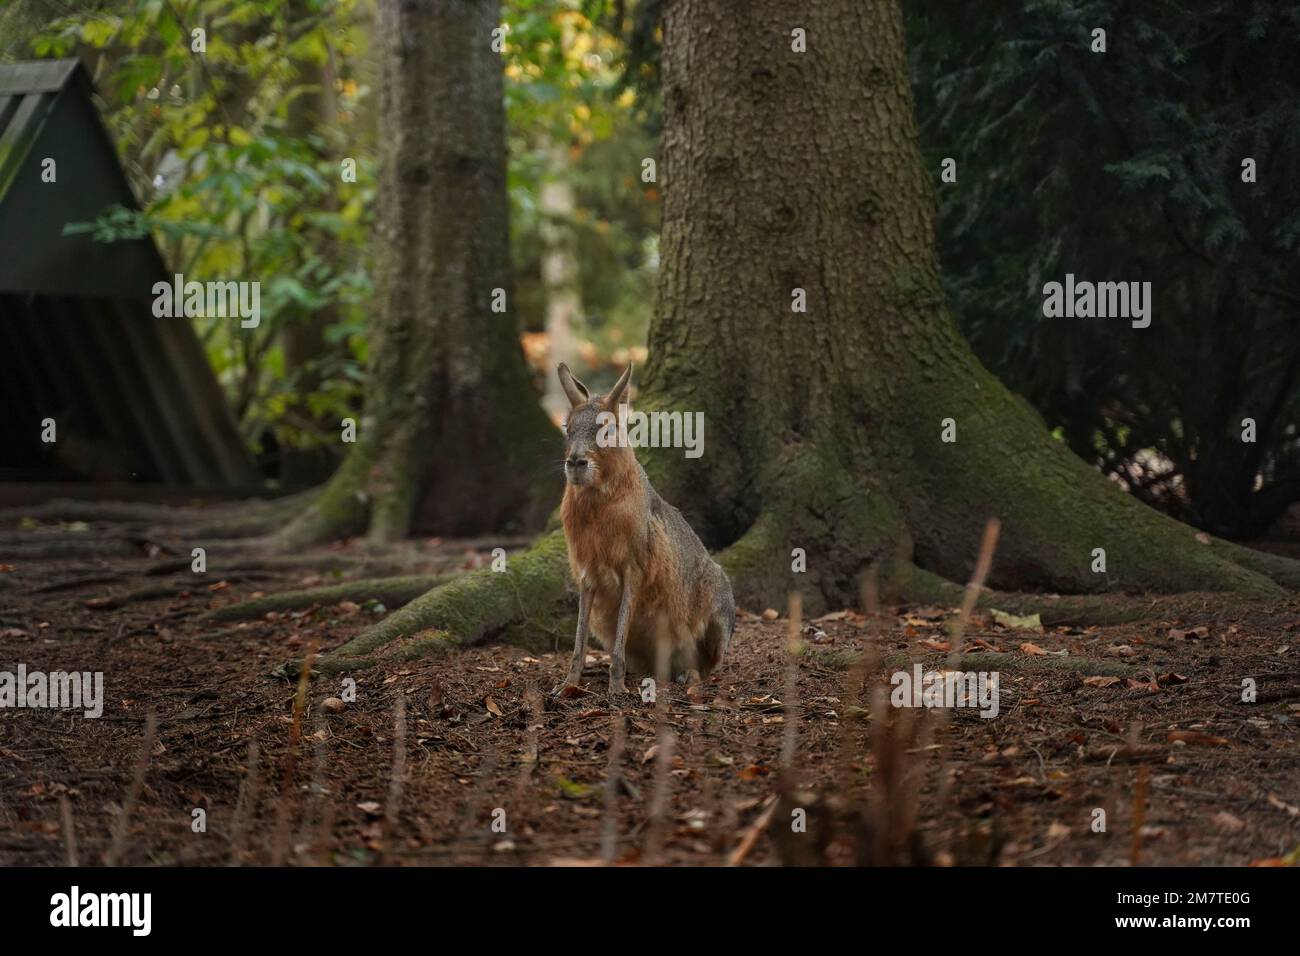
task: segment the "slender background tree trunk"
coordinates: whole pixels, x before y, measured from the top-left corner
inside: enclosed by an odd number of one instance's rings
[[[365,408],[356,446],[317,502],[283,532],[282,541],[293,545],[367,527],[372,541],[393,541],[415,528],[449,534],[539,525],[559,495],[547,467],[557,435],[542,411],[525,367],[510,295],[502,61],[492,44],[500,8],[494,0],[412,0],[380,4],[376,35],[379,52],[380,169],[374,251],[375,306]],[[504,295],[506,310],[493,311]]]
[[[332,306],[309,313],[294,315],[284,328],[282,338],[286,370],[295,377],[296,395],[303,397],[319,389],[322,381],[317,362],[340,349],[326,341],[325,332],[337,319],[337,310]],[[287,130],[294,137],[304,141],[318,130],[331,125],[338,107],[333,86],[335,77],[330,61],[300,60],[295,63],[297,70],[296,86],[309,88],[300,92],[288,105]],[[280,479],[282,487],[297,489],[316,483],[328,477],[332,461],[328,449],[317,446],[309,448],[282,447],[281,452]],[[313,15],[308,0],[292,0],[290,22],[298,24]],[[339,251],[333,242],[326,248],[314,250],[333,265],[338,265]],[[333,430],[335,423],[323,421],[306,422],[323,430]],[[305,401],[299,405],[299,414],[306,416],[308,407]],[[337,209],[337,202],[331,202],[331,208]]]
[[[572,225],[575,203],[572,187],[565,176],[563,148],[553,144],[547,148],[548,165],[547,175],[540,188],[539,207],[542,218],[540,231],[544,247],[541,265],[542,280],[546,296],[546,328],[550,345],[550,359],[553,367],[562,362],[572,366],[574,359],[574,334],[582,319],[582,303],[578,283],[578,269]],[[558,375],[547,375],[545,406],[553,418],[567,416],[570,405],[559,383]]]

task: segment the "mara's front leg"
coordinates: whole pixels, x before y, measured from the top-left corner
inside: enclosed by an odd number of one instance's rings
[[[634,587],[633,575],[629,572],[624,574],[622,594],[618,613],[615,636],[612,651],[608,690],[611,695],[629,693],[625,684],[626,662],[626,646],[631,615]]]
[[[579,610],[574,649],[567,678],[553,689],[552,695],[560,695],[567,686],[578,686],[585,661],[592,601],[591,590],[579,584]]]

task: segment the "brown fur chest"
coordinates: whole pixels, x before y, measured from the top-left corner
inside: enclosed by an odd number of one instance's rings
[[[571,486],[566,491],[562,507],[562,515],[571,569],[576,580],[585,580],[596,586],[613,578],[621,581],[626,570],[640,567],[644,561],[647,537],[646,511],[642,497],[634,494],[611,495],[596,489],[577,489]]]

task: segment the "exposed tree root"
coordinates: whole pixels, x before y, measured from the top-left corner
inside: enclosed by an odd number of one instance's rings
[[[384,552],[356,551],[311,552],[297,555],[269,554],[220,545],[208,552],[208,574],[237,573],[244,571],[274,571],[292,572],[304,570],[384,577],[434,569],[449,562],[447,558],[433,553],[394,549]],[[191,571],[192,557],[183,557],[157,562],[143,572],[148,576],[159,576]]]
[[[68,537],[41,543],[33,542],[6,546],[2,552],[7,560],[16,562],[46,560],[80,559],[96,557],[119,557],[144,556],[140,541],[124,538],[110,538],[98,537],[88,533],[75,537]]]
[[[771,465],[765,478],[769,499],[780,505],[763,509],[740,538],[715,556],[731,578],[738,606],[759,608],[784,606],[787,593],[802,591],[805,611],[812,616],[856,599],[862,574],[868,567],[910,558],[912,544],[898,512],[885,496],[863,487],[860,479],[809,447],[788,447],[782,457]]]
[[[96,540],[97,536],[87,528],[79,531],[51,529],[28,531],[19,531],[7,534],[0,534],[0,551],[7,552],[11,549],[30,548],[37,549],[49,545],[61,545],[65,544],[82,545],[88,540]],[[134,535],[126,533],[119,536],[124,540],[130,540]]]
[[[200,506],[183,506],[161,505],[137,502],[87,501],[72,499],[58,499],[34,506],[0,509],[0,522],[25,518],[46,522],[75,521],[144,525],[177,525],[201,523],[212,520],[213,515],[226,511],[233,515],[249,515],[253,513],[262,518],[283,520],[310,502],[317,493],[315,489],[276,499],[257,499]]]
[[[172,584],[168,585],[152,585],[125,592],[121,592],[87,600],[82,603],[91,610],[111,610],[120,608],[128,604],[165,597],[172,597],[188,592],[193,592],[202,588],[191,584]],[[251,572],[232,576],[223,579],[230,582],[248,581],[265,579],[268,575],[256,572]]]
[[[313,501],[293,515],[291,519],[270,534],[267,544],[270,550],[288,552],[357,534],[364,530],[369,513],[370,502],[365,483],[372,452],[366,447],[358,447],[349,455]]]
[[[24,518],[47,523],[80,521],[85,522],[110,522],[122,524],[177,524],[209,519],[213,508],[221,506],[201,507],[161,505],[133,502],[107,501],[87,501],[72,499],[57,499],[33,506],[20,506],[0,509],[0,521],[20,521]]]
[[[1135,674],[1139,668],[1116,661],[1067,656],[1018,654],[997,652],[975,652],[965,654],[958,658],[956,669],[967,671],[1023,671],[1039,673],[1073,672],[1091,676],[1127,676]],[[806,652],[810,658],[834,670],[846,670],[860,658],[859,654],[841,649],[827,648],[811,648]],[[892,670],[908,668],[918,662],[918,656],[900,652],[887,655],[880,659],[880,667]],[[949,666],[946,660],[936,664],[936,668]]]
[[[1079,585],[1083,592],[1060,596],[991,591],[981,594],[977,605],[1019,614],[1039,613],[1045,625],[1104,625],[1149,618],[1192,619],[1212,605],[1220,613],[1227,602],[1245,613],[1262,598],[1273,599],[1286,593],[1276,582],[1300,581],[1300,563],[1220,542],[1202,543],[1191,529],[1148,510],[1078,462],[1054,461],[1051,466],[1084,483],[1090,506],[1098,509],[1101,532],[1082,518],[1055,519],[1044,528],[1026,526],[1025,495],[987,510],[1011,515],[1005,580],[1063,581]],[[758,510],[743,535],[716,556],[731,577],[739,605],[757,609],[782,605],[789,591],[802,591],[810,615],[854,601],[864,571],[875,566],[885,586],[913,602],[958,606],[964,588],[916,566],[942,537],[929,530],[929,548],[914,552],[907,511],[918,508],[913,495],[903,507],[809,445],[790,445],[763,475],[764,498],[779,505]],[[321,669],[355,667],[383,652],[412,656],[438,652],[494,636],[535,648],[567,642],[571,605],[564,535],[555,529],[511,559],[504,573],[481,569],[441,583],[326,656]],[[954,535],[955,551],[937,562],[940,566],[968,570],[976,555],[964,532]],[[1013,656],[1002,663],[1041,668],[1103,667],[1095,673],[1125,673],[1121,665],[1060,663],[1058,658],[1030,663]],[[1090,545],[1107,547],[1113,575],[1092,574]],[[1159,593],[1140,597],[1122,593],[1129,588]],[[342,585],[338,599],[357,595]],[[1194,593],[1172,587],[1183,581]],[[1004,560],[1001,545],[994,567]]]
[[[456,574],[443,574],[362,579],[326,586],[278,593],[230,604],[203,614],[201,620],[222,621],[258,618],[269,612],[299,610],[318,605],[332,605],[344,601],[359,603],[375,600],[390,609],[399,608],[429,591],[455,578]]]
[[[555,643],[570,631],[564,605],[572,602],[567,583],[566,547],[561,531],[542,536],[530,550],[509,559],[505,570],[497,573],[488,568],[468,572],[422,595],[321,659],[321,670],[356,664],[388,643],[405,638],[421,638],[405,649],[407,654],[429,653],[470,643],[494,634],[504,634],[508,640],[536,648],[548,638]]]
[[[940,359],[903,370],[899,378],[901,389],[890,409],[896,420],[884,432],[911,445],[895,451],[886,464],[894,473],[881,477],[913,532],[916,564],[952,579],[962,578],[986,518],[999,517],[1003,528],[991,583],[1013,591],[1049,590],[1063,593],[1229,591],[1263,598],[1280,596],[1300,578],[1300,563],[1253,552],[1207,537],[1138,501],[1048,436],[1041,418],[977,362],[955,328],[941,324]],[[947,418],[959,423],[956,441],[943,442],[938,425]]]
[[[208,553],[208,574],[219,574],[223,568],[233,573],[241,571],[279,571],[288,573],[306,570],[333,573],[356,568],[357,560],[341,556],[319,555],[285,556],[262,555],[241,550],[224,550],[220,548]],[[193,573],[193,557],[185,556],[157,562],[144,569],[143,574],[150,577],[158,577],[181,573]],[[223,559],[219,564],[212,561],[215,556]]]
[[[1283,556],[1261,551],[1219,539],[1211,539],[1211,549],[1239,566],[1266,576],[1280,585],[1290,590],[1300,590],[1300,561]]]
[[[94,585],[110,583],[120,581],[125,575],[118,573],[92,573],[85,575],[63,579],[32,589],[30,593],[36,594],[51,593],[66,590],[71,590]]]
[[[1041,595],[985,590],[979,596],[975,607],[999,610],[1018,615],[1038,614],[1045,626],[1104,626],[1149,619],[1188,619],[1212,610],[1218,615],[1235,609],[1245,613],[1259,604],[1253,597],[1220,592],[1189,592],[1167,595],[1137,596],[1117,593],[1102,595]],[[911,603],[955,607],[961,604],[964,588],[939,576],[912,566],[895,581],[898,596]]]
[[[481,569],[437,585],[326,656],[318,666],[323,673],[368,665],[387,644],[403,642],[395,654],[405,658],[441,652],[494,636],[535,649],[567,642],[573,612],[563,532],[551,531],[528,550],[511,558],[505,573]],[[1226,602],[1246,614],[1259,603],[1258,591],[1193,592],[1143,597],[1119,593],[1059,596],[984,591],[976,605],[1017,614],[1039,614],[1045,625],[1107,625],[1143,619],[1194,619],[1212,607],[1221,614]],[[820,531],[795,518],[764,513],[741,539],[716,557],[732,577],[737,594],[764,595],[823,584],[830,593],[843,587],[838,569],[806,576],[790,571],[790,527],[803,527],[806,535]],[[841,557],[857,577],[872,564],[885,570],[885,583],[909,602],[959,606],[964,588],[904,560],[909,542],[893,511],[877,501],[873,508],[857,513],[855,528],[872,545]],[[1116,662],[1021,655],[965,655],[969,663],[1046,670],[1079,670],[1099,674],[1128,674],[1132,669]],[[358,594],[349,584],[321,591],[342,600]],[[813,511],[817,521],[846,520],[845,513]],[[263,612],[280,607],[273,598],[254,603]],[[407,578],[398,588],[415,590],[419,578]],[[238,615],[238,605],[218,614]],[[770,602],[750,603],[752,607],[770,606]]]

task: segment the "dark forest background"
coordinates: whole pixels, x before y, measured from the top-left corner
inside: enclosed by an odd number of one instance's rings
[[[1300,75],[1294,68],[1300,4],[1091,0],[1025,0],[980,9],[977,31],[966,3],[906,4],[912,84],[938,208],[940,260],[952,309],[983,363],[1039,410],[1058,439],[1155,507],[1215,534],[1248,538],[1266,533],[1300,495],[1300,449],[1294,424],[1300,392],[1300,270],[1295,269],[1300,227]],[[176,272],[263,278],[263,323],[251,335],[218,318],[193,320],[245,438],[270,483],[297,489],[324,479],[344,457],[336,422],[361,409],[373,303],[371,247],[377,170],[376,5],[359,0],[13,0],[0,8],[0,58],[78,56],[94,75],[103,113],[144,210],[108,210],[95,226],[104,241],[152,232]],[[554,418],[564,411],[545,371],[563,359],[600,387],[644,355],[658,263],[659,187],[642,173],[659,151],[661,11],[657,0],[513,0],[503,6],[513,302],[537,392]],[[1156,323],[1138,334],[1120,334],[1114,320],[1045,321],[1041,311],[1042,283],[1068,271],[1087,278],[1154,282]],[[181,23],[206,25],[206,53],[193,57]],[[1096,27],[1107,28],[1105,69],[1091,63]],[[956,183],[939,185],[942,162],[956,157]],[[345,161],[355,162],[355,181],[338,182]],[[1255,421],[1256,442],[1242,441],[1245,418]]]

